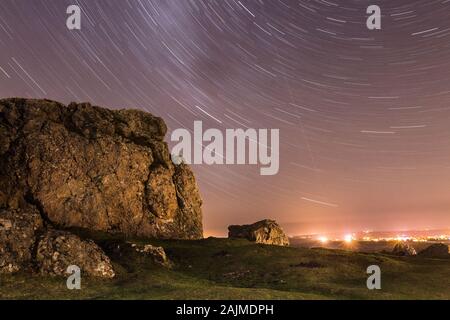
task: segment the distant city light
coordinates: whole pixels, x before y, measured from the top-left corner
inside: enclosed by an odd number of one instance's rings
[[[423,235],[417,235],[399,234],[391,236],[374,236],[369,233],[361,232],[358,236],[358,233],[344,234],[340,237],[333,237],[330,235],[314,235],[299,237],[306,239],[314,239],[319,242],[323,244],[331,243],[336,242],[343,242],[349,244],[359,241],[372,242],[378,242],[382,241],[389,242],[393,241],[396,242],[427,242],[446,241],[450,241],[450,234]]]
[[[350,234],[348,234],[344,236],[344,241],[347,243],[351,243],[353,239],[353,236]]]
[[[322,243],[327,243],[329,240],[327,237],[323,236],[319,237],[318,240]]]

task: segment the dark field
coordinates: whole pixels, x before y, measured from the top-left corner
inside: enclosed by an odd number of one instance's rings
[[[7,299],[450,299],[450,259],[428,259],[416,257],[398,257],[377,253],[362,253],[340,250],[298,248],[294,247],[279,247],[260,245],[243,240],[209,239],[195,241],[151,241],[152,244],[163,246],[175,265],[171,270],[158,266],[149,258],[137,255],[113,258],[117,276],[112,280],[102,280],[82,277],[82,290],[69,291],[66,287],[66,279],[61,277],[43,277],[36,275],[21,274],[0,276],[0,299]],[[379,265],[382,271],[382,290],[368,290],[366,286],[366,268],[374,264]]]

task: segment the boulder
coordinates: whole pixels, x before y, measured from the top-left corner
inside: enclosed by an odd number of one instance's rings
[[[23,209],[7,209],[0,210],[0,273],[12,273],[20,271],[37,271],[42,274],[65,275],[68,266],[76,265],[87,275],[110,278],[115,275],[109,259],[97,245],[91,241],[85,241],[68,232],[54,230],[41,216],[39,210],[31,206]]]
[[[289,239],[284,233],[282,229],[275,221],[266,219],[255,223],[250,225],[232,225],[228,227],[229,232],[228,233],[228,238],[244,238],[254,242],[259,243],[272,245],[289,246]]]
[[[100,248],[93,242],[89,240],[83,241],[77,236],[64,231],[50,230],[39,240],[37,247],[36,262],[39,270],[41,274],[61,275],[66,275],[67,269],[70,265],[75,265],[80,268],[82,273],[91,276],[107,278],[113,278],[115,274],[110,260]]]
[[[31,268],[33,257],[33,251],[36,240],[43,228],[43,222],[37,209],[30,208],[29,207],[27,210],[0,210],[0,273],[11,273]]]
[[[396,244],[393,249],[392,254],[400,256],[413,256],[417,255],[416,251],[413,247],[408,244],[403,242],[400,242]]]
[[[110,110],[94,106],[87,103],[64,105],[55,101],[22,99],[0,99],[0,208],[21,209],[32,205],[38,209],[42,217],[57,229],[76,228],[122,234],[135,237],[194,239],[202,238],[202,202],[193,173],[186,164],[173,165],[168,148],[164,140],[167,129],[163,120],[148,113],[136,110]]]
[[[142,254],[144,254],[151,257],[155,263],[156,263],[165,267],[172,267],[172,263],[168,258],[165,252],[164,248],[151,245],[151,244],[142,245],[132,244],[132,247],[138,252]]]
[[[446,258],[450,257],[449,250],[449,246],[445,244],[441,243],[435,243],[428,247],[418,253],[419,256],[421,256],[429,258]]]

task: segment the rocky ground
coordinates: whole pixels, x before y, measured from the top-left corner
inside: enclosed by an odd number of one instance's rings
[[[20,273],[13,275],[0,275],[0,298],[5,299],[195,299],[450,299],[450,258],[427,258],[419,256],[403,257],[377,253],[366,254],[339,250],[309,249],[257,244],[243,239],[168,240],[151,241],[152,247],[164,246],[169,265],[154,259],[153,254],[142,254],[147,241],[134,241],[134,246],[119,239],[115,240],[109,238],[96,240],[111,258],[116,274],[114,279],[105,279],[82,276],[82,290],[67,290],[66,285],[66,278],[59,276],[41,276],[36,274]],[[382,272],[382,290],[369,291],[366,287],[366,267],[373,264],[380,265]]]

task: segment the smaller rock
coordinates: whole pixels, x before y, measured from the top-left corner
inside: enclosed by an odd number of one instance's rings
[[[100,248],[91,240],[86,241],[82,240],[77,236],[67,232],[62,231],[50,230],[41,238],[38,244],[36,260],[38,265],[39,271],[43,274],[62,275],[66,275],[67,268],[71,265],[75,265],[79,267],[83,273],[92,276],[107,278],[113,278],[115,274],[110,260]]]
[[[259,243],[271,245],[288,246],[289,244],[289,239],[284,233],[282,229],[274,220],[270,220],[266,219],[255,223],[250,225],[233,225],[228,227],[229,232],[228,235],[229,238],[244,238],[254,242]]]
[[[145,254],[152,257],[155,262],[165,267],[172,267],[172,263],[168,258],[165,252],[163,247],[158,247],[148,244],[141,246],[138,245],[133,243],[131,245],[137,252]]]
[[[445,244],[441,243],[435,243],[428,247],[418,253],[419,256],[421,256],[429,258],[446,258],[450,257],[449,250],[449,246]]]
[[[417,253],[415,249],[407,243],[400,242],[396,244],[393,249],[392,254],[400,256],[413,256],[417,255]]]

